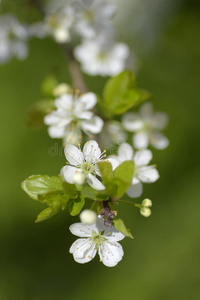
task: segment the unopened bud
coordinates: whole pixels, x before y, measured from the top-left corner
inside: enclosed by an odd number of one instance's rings
[[[89,209],[85,209],[87,210],[83,210],[80,214],[79,216],[82,223],[85,224],[91,225],[95,223],[97,219],[97,214],[93,211]]]
[[[151,209],[147,207],[142,207],[140,210],[140,214],[144,216],[145,217],[149,217],[151,214]]]
[[[62,95],[63,94],[69,94],[71,90],[71,87],[68,85],[64,83],[62,83],[60,84],[54,88],[53,93],[55,97],[58,97]]]
[[[85,182],[85,175],[83,173],[79,172],[77,172],[73,177],[73,182],[78,185],[83,185]]]
[[[152,205],[152,201],[149,199],[144,199],[141,204],[142,204],[143,207],[151,207]]]

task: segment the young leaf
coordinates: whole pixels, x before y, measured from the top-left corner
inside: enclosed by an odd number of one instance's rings
[[[104,191],[98,191],[92,188],[88,185],[84,185],[81,191],[81,194],[86,198],[94,200],[104,201],[108,200],[108,196],[106,195]]]
[[[85,203],[85,199],[84,196],[81,195],[81,196],[76,199],[69,202],[69,211],[72,216],[75,216],[79,214],[83,207]]]
[[[68,201],[69,201],[69,197],[65,194],[62,192],[51,192],[53,193],[48,193],[44,195],[39,195],[38,198],[39,201],[46,204],[54,209],[56,208],[57,209],[62,210],[60,209],[64,210],[66,206]]]
[[[24,180],[21,185],[22,188],[32,199],[37,200],[39,195],[43,195],[52,192],[63,191],[62,184],[62,178],[61,180],[60,176],[53,176],[51,177],[47,175],[33,175]]]
[[[69,198],[73,199],[77,198],[78,194],[78,192],[75,184],[70,184],[66,182],[63,182],[63,189],[65,193]]]
[[[103,162],[98,163],[98,165],[101,175],[102,182],[105,186],[112,181],[113,177],[113,175],[112,166],[110,162],[105,161]]]
[[[51,217],[57,213],[57,211],[55,211],[50,207],[47,208],[40,212],[38,216],[37,217],[36,221],[35,222],[37,223],[45,220]]]
[[[122,219],[116,219],[118,220],[114,220],[114,225],[116,229],[122,233],[127,237],[129,237],[133,239],[134,239],[130,231],[130,229],[127,229]]]
[[[114,172],[114,176],[113,185],[114,183],[117,187],[113,196],[117,197],[118,198],[122,197],[127,190],[130,186],[132,182],[132,180],[134,173],[134,162],[132,161],[125,161],[116,168]]]

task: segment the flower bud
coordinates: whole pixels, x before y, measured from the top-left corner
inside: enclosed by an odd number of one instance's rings
[[[143,207],[151,207],[152,205],[152,201],[149,199],[144,199],[141,204],[142,204]]]
[[[78,185],[83,185],[85,182],[85,175],[81,172],[76,172],[74,176],[73,177],[73,182]]]
[[[79,216],[82,223],[85,224],[91,225],[95,223],[97,219],[97,214],[93,211],[89,209],[85,209],[87,210],[83,210],[80,214]]]
[[[151,214],[151,209],[147,207],[142,207],[140,210],[140,214],[144,216],[145,217],[149,217]]]
[[[63,94],[67,94],[71,92],[71,90],[70,86],[64,83],[62,83],[60,84],[54,88],[53,93],[55,97],[58,97],[62,95]]]

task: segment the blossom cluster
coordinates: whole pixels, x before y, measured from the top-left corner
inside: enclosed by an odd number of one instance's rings
[[[161,131],[167,126],[168,118],[164,112],[154,112],[152,104],[148,102],[142,103],[149,98],[149,92],[138,88],[133,72],[126,70],[126,61],[130,53],[128,46],[117,41],[117,36],[112,21],[117,8],[110,1],[100,0],[77,0],[60,8],[54,12],[49,13],[44,10],[44,21],[29,25],[26,29],[15,20],[7,30],[5,20],[0,28],[0,39],[5,37],[12,55],[22,56],[22,48],[27,49],[25,41],[30,37],[44,38],[51,35],[57,43],[66,44],[71,42],[73,35],[78,34],[81,39],[81,44],[73,48],[74,59],[80,62],[82,71],[92,76],[111,76],[106,83],[101,95],[89,90],[83,91],[64,83],[59,84],[50,82],[51,94],[51,101],[45,101],[45,105],[39,106],[38,110],[48,128],[49,137],[63,140],[66,163],[62,168],[59,176],[37,175],[30,176],[21,184],[24,191],[33,199],[46,204],[47,208],[38,215],[36,222],[46,220],[67,207],[72,216],[80,215],[81,222],[70,225],[71,234],[81,237],[72,244],[70,249],[75,261],[82,264],[91,261],[98,252],[101,263],[109,267],[115,266],[122,258],[124,254],[122,247],[119,243],[125,236],[133,238],[131,233],[122,220],[118,218],[120,205],[126,203],[138,208],[142,216],[147,217],[151,215],[152,202],[149,198],[142,199],[141,204],[133,202],[133,198],[139,198],[143,193],[143,184],[155,183],[159,178],[159,173],[155,164],[150,163],[153,158],[152,152],[148,147],[153,147],[158,150],[165,149],[170,143]],[[89,208],[88,200],[94,202]],[[21,49],[17,55],[16,48]],[[3,52],[0,47],[0,58]],[[139,106],[138,112],[134,111]],[[12,31],[12,39],[9,32]]]

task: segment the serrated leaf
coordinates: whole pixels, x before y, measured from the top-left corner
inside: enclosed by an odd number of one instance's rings
[[[46,193],[61,191],[63,190],[62,185],[62,178],[61,180],[60,176],[53,176],[51,177],[47,175],[33,175],[29,177],[26,180],[22,182],[21,186],[24,191],[33,199],[38,201],[38,196],[41,195],[48,194]]]
[[[69,211],[72,216],[75,216],[79,214],[83,207],[85,203],[85,199],[83,195],[82,195],[76,199],[69,202]]]
[[[130,231],[130,229],[126,228],[126,227],[122,219],[118,219],[113,221],[114,223],[115,228],[126,236],[127,237],[131,237],[129,238],[134,239]]]

